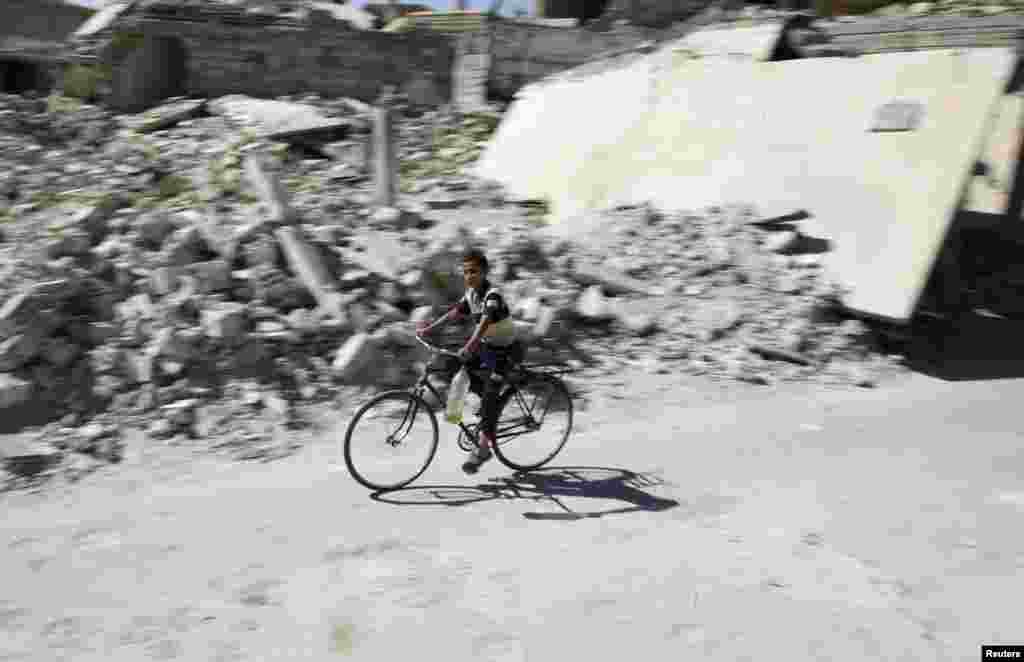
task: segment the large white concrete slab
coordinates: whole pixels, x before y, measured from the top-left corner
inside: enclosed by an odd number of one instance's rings
[[[664,209],[692,209],[715,204],[754,203],[765,218],[807,209],[817,218],[810,226],[834,241],[837,251],[827,258],[833,275],[852,290],[847,305],[862,312],[902,320],[910,317],[976,158],[986,149],[983,141],[995,125],[988,121],[1009,78],[1015,56],[1007,49],[899,53],[754,64],[723,57],[695,59],[683,48],[664,49],[636,66],[577,82],[532,89],[481,162],[481,170],[524,197],[549,199],[553,223],[572,223],[589,212],[619,205],[649,202]],[[879,106],[904,98],[924,105],[923,125],[910,132],[869,132]],[[993,149],[1005,152],[1007,119],[1015,110],[1004,112]]]
[[[768,59],[781,34],[781,22],[756,27],[733,29],[710,29],[693,33],[626,67],[603,72],[583,79],[546,80],[523,89],[478,162],[476,170],[479,175],[500,181],[513,197],[549,199],[555,207],[567,206],[559,193],[564,185],[589,187],[588,181],[579,181],[576,175],[581,166],[627,140],[658,102],[666,104],[665,94],[677,88],[665,76],[683,70],[693,77],[713,65],[726,66]],[[578,208],[569,204],[565,212],[556,212],[555,216],[573,215]]]
[[[967,52],[941,51],[866,56],[861,67],[851,68],[845,81],[851,92],[847,98],[842,123],[837,123],[835,140],[823,151],[815,152],[814,168],[803,194],[816,223],[836,246],[825,262],[830,274],[850,290],[843,303],[852,309],[883,318],[903,321],[911,317],[968,181],[969,174],[984,145],[986,124],[1012,73],[1016,56],[1008,49],[981,49]],[[924,105],[923,124],[916,130],[904,132],[866,132],[877,107],[895,99],[911,99]]]

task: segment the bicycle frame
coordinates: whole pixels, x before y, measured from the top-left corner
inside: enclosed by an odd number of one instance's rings
[[[505,381],[524,416],[500,423],[495,435],[495,440],[507,439],[540,429],[547,412],[547,407],[539,418],[535,417],[532,407],[525,402],[522,393],[514,382]],[[447,405],[447,399],[429,381],[429,375],[448,371],[434,368],[428,363],[417,381],[409,390],[410,394],[416,396],[410,410],[406,414],[406,419],[413,420],[418,410],[418,402],[425,402],[424,396],[429,391],[441,405],[438,409],[444,409]],[[433,346],[419,338],[416,339],[435,355],[443,355],[458,357],[455,353]],[[474,431],[461,422],[457,423],[463,433],[471,440],[474,436]],[[519,369],[523,375],[528,377],[539,374],[520,366]],[[487,370],[473,370],[473,375],[480,377],[486,376]],[[406,423],[404,418],[400,430]]]

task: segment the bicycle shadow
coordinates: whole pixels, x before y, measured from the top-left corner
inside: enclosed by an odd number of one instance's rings
[[[531,472],[517,472],[509,476],[492,478],[486,483],[470,486],[442,485],[411,487],[388,491],[379,491],[370,495],[374,501],[396,505],[419,505],[457,507],[494,499],[547,501],[557,506],[563,512],[525,512],[523,517],[534,520],[576,520],[642,512],[655,512],[668,510],[681,505],[677,500],[658,497],[642,489],[669,485],[652,473],[639,473],[616,468],[574,466],[570,467],[551,467]],[[568,497],[598,499],[625,502],[625,506],[590,512],[578,512],[566,506],[561,499]]]

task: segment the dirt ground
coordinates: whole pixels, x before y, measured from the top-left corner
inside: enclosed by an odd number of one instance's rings
[[[357,660],[434,659],[478,661],[620,660],[641,653],[646,660],[977,660],[982,643],[1024,643],[1019,604],[1024,591],[1024,456],[1014,404],[1024,395],[1024,380],[953,383],[913,374],[873,390],[822,390],[821,386],[744,387],[673,375],[622,375],[621,384],[586,402],[568,445],[548,469],[518,477],[494,462],[472,477],[463,475],[452,426],[443,425],[440,451],[426,474],[410,488],[373,497],[348,475],[338,450],[351,411],[322,410],[318,429],[295,456],[271,462],[234,463],[185,447],[132,439],[125,462],[56,489],[3,494],[0,530],[0,660]]]

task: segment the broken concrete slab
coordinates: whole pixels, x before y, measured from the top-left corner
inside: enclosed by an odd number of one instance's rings
[[[140,133],[150,133],[169,129],[184,121],[203,116],[206,112],[207,100],[203,99],[193,99],[171,98],[154,108],[148,110],[135,118],[134,122],[131,122],[127,125]]]
[[[68,38],[71,42],[93,38],[102,33],[116,23],[120,16],[134,4],[134,0],[114,0],[104,5],[77,28]]]
[[[176,213],[175,220],[180,224],[196,228],[199,232],[208,246],[226,260],[233,260],[237,249],[238,243],[232,229],[222,224],[216,214],[210,209],[203,211],[195,209],[188,209]]]
[[[607,293],[611,295],[637,294],[648,296],[655,296],[662,292],[650,284],[631,277],[608,268],[585,264],[577,264],[568,276],[580,284],[591,286],[598,285]]]
[[[78,228],[88,233],[91,241],[94,245],[102,241],[109,231],[110,221],[118,210],[129,204],[123,197],[117,194],[108,194],[102,201],[95,205],[75,210],[67,216],[58,220],[56,225],[69,228]]]
[[[332,367],[335,377],[342,382],[348,382],[358,377],[362,371],[372,363],[377,357],[376,345],[367,333],[357,333],[349,338],[337,351]]]
[[[248,322],[245,305],[227,301],[203,308],[200,321],[204,331],[211,337],[224,341],[230,344],[235,344],[241,341],[244,335]]]
[[[334,280],[317,248],[303,239],[297,229],[292,227],[284,227],[276,230],[275,234],[287,262],[293,272],[316,300],[320,306],[329,312],[338,312],[338,292]]]
[[[197,294],[207,294],[229,290],[233,284],[231,264],[226,260],[216,259],[202,262],[193,263],[183,270],[185,275],[193,277]]]
[[[9,298],[0,309],[0,340],[5,340],[16,334],[22,333],[40,322],[40,318],[45,315],[44,311],[65,299],[74,296],[77,290],[68,279],[58,279],[38,283]]]
[[[350,248],[343,248],[338,251],[343,259],[389,281],[400,281],[400,275],[410,266],[414,264],[421,253],[382,233],[368,233],[353,237]]]
[[[223,116],[253,131],[260,139],[285,142],[294,139],[310,140],[317,139],[327,143],[344,139],[351,123],[346,119],[326,117],[317,109],[309,105],[268,99],[258,99],[241,95],[229,95],[210,101],[207,108],[211,113]]]
[[[254,154],[247,154],[244,160],[244,170],[248,180],[255,190],[263,203],[269,209],[269,220],[274,223],[287,224],[297,222],[298,216],[290,201],[290,195],[277,176],[273,174],[267,166],[265,157]]]
[[[937,51],[754,64],[730,62],[725,58],[678,62],[653,56],[631,67],[629,75],[615,72],[572,83],[561,83],[525,92],[509,112],[477,167],[477,173],[502,184],[515,195],[549,200],[552,222],[570,224],[587,211],[648,202],[662,210],[684,210],[736,202],[756,203],[763,218],[807,210],[818,220],[810,234],[829,239],[845,253],[837,254],[835,276],[846,286],[844,273],[856,282],[859,268],[881,275],[875,253],[883,248],[882,233],[897,227],[905,237],[887,247],[910,283],[923,279],[933,257],[907,258],[916,251],[934,252],[937,239],[915,248],[905,216],[920,217],[924,206],[949,207],[965,175],[967,154],[977,149],[974,140],[984,132],[981,119],[1007,83],[1012,56],[1004,49],[980,49],[966,52]],[[923,103],[926,110],[920,129],[901,132],[868,132],[878,107],[903,97]],[[941,152],[945,165],[932,165],[924,177],[899,145],[920,143],[927,134],[934,153],[920,156],[930,165]],[[580,107],[603,127],[600,133],[577,127]],[[879,306],[905,320],[911,303],[893,303]],[[954,110],[956,95],[972,97],[971,111]],[[811,105],[802,101],[806,89],[827,90]],[[912,194],[891,185],[892,181],[912,181]],[[611,97],[628,100],[612,105],[588,101]],[[961,141],[944,140],[940,135],[974,136]],[[943,234],[948,221],[942,220],[930,231]],[[841,208],[850,221],[839,222],[833,211]],[[902,288],[890,288],[889,296],[906,297]],[[648,84],[648,90],[636,89],[635,77]],[[887,208],[859,205],[873,199]],[[819,226],[836,226],[836,237]],[[851,191],[851,180],[867,188]],[[873,167],[877,159],[884,159],[885,167]]]
[[[986,125],[1011,76],[1017,58],[1011,49],[979,49],[971,51],[943,51],[864,56],[865,66],[842,77],[844,89],[859,90],[848,98],[842,114],[851,119],[841,125],[829,151],[833,158],[819,157],[803,194],[814,216],[803,223],[813,235],[830,239],[835,249],[822,257],[826,273],[849,291],[842,301],[848,309],[879,318],[901,322],[909,319],[915,311],[978,156],[979,140],[985,135]],[[893,133],[870,133],[863,129],[875,109],[894,98],[915,98],[923,104],[927,115],[917,131]],[[853,119],[861,119],[860,130]]]

